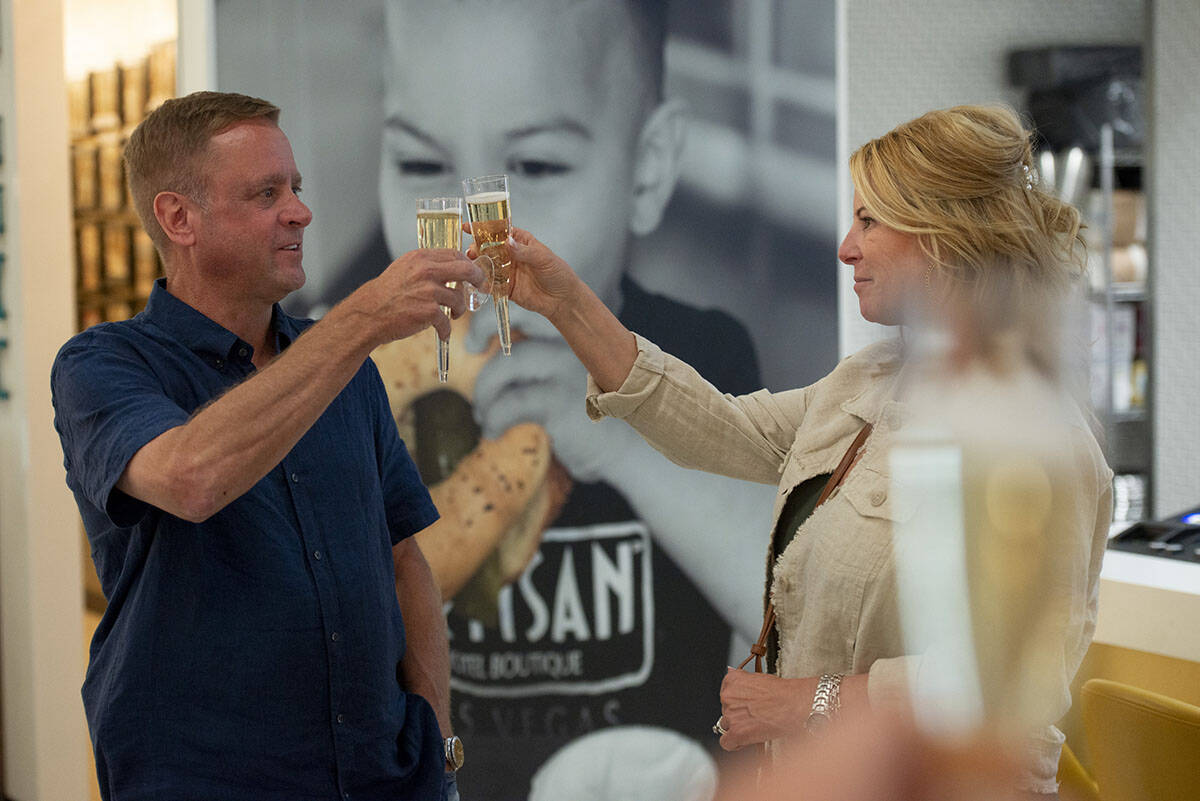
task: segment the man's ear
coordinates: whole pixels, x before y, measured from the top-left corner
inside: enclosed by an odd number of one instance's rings
[[[647,118],[639,137],[633,175],[634,180],[630,229],[635,235],[645,235],[656,229],[678,180],[681,154],[686,135],[687,115],[686,108],[681,100],[670,99],[661,103]]]
[[[156,195],[153,202],[154,214],[159,224],[173,244],[185,247],[193,245],[196,239],[195,227],[197,207],[189,198],[176,192],[164,191]]]

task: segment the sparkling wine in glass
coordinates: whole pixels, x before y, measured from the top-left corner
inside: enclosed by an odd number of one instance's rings
[[[443,248],[461,251],[462,227],[462,199],[458,197],[437,197],[416,199],[418,248]],[[437,337],[437,365],[439,382],[445,383],[448,379],[449,365],[449,341]],[[469,308],[476,310],[489,296],[479,293],[471,284],[464,284],[468,292]],[[475,261],[487,275],[491,269],[490,258],[482,257]],[[442,305],[441,310],[449,317],[450,309]],[[448,287],[455,288],[457,282],[448,282]]]
[[[491,175],[467,179],[462,182],[473,236],[480,255],[490,257],[493,266],[491,285],[491,294],[495,301],[498,329],[502,354],[511,355],[511,337],[508,302],[511,289],[513,259],[507,243],[511,229],[511,216],[509,200],[508,180],[506,175]]]

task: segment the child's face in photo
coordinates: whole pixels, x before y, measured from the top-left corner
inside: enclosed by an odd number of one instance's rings
[[[421,197],[461,194],[462,178],[499,173],[508,173],[513,225],[529,230],[563,257],[607,303],[615,303],[627,256],[635,155],[643,120],[652,107],[625,5],[608,0],[499,2],[471,0],[432,3],[393,0],[387,5],[389,53],[386,65],[380,192],[385,233],[390,251],[397,254],[416,247],[415,199]],[[531,334],[549,324],[513,308],[513,325]]]

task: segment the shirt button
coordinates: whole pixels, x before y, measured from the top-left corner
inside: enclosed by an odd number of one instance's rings
[[[219,369],[223,367],[225,365],[224,364],[223,360],[218,358],[214,362],[214,366]]]
[[[877,507],[883,504],[886,499],[887,495],[884,490],[874,490],[870,496],[870,501],[872,505]]]
[[[339,713],[336,717],[336,722],[339,724],[343,724],[345,719],[344,715]]]
[[[902,416],[898,411],[893,410],[888,413],[886,423],[891,430],[896,431],[901,428],[903,423]]]
[[[290,477],[293,483],[299,483],[299,478],[297,473],[293,472]]]
[[[239,357],[245,358],[248,352],[246,347],[240,347],[238,351]]]
[[[335,642],[337,642],[340,638],[340,636],[338,632],[333,632],[331,635],[331,640]]]
[[[313,555],[315,559],[319,561],[323,558],[323,554],[320,550],[316,550]]]

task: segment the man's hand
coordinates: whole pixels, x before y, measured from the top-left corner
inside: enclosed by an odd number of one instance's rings
[[[450,249],[418,249],[403,254],[390,264],[382,274],[361,287],[345,301],[358,312],[367,316],[378,345],[411,336],[431,326],[435,328],[440,338],[448,339],[450,335],[450,320],[441,310],[443,306],[449,308],[452,317],[457,318],[466,310],[465,292],[460,283],[465,281],[479,286],[485,280],[482,271],[460,252]],[[455,289],[448,288],[447,283],[459,283]]]

